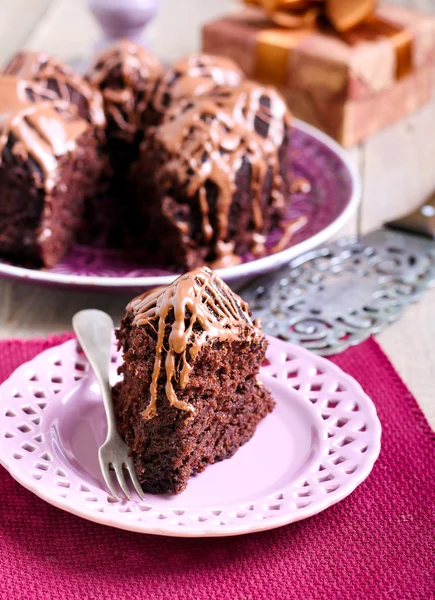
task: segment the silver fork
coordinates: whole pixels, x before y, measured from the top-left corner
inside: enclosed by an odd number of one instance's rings
[[[114,325],[110,316],[102,311],[94,309],[88,309],[76,313],[72,322],[75,333],[95,375],[99,385],[105,409],[108,429],[106,440],[99,450],[99,463],[106,484],[114,498],[120,500],[119,495],[116,490],[109,471],[113,470],[121,489],[127,498],[131,501],[131,495],[124,474],[124,468],[128,471],[134,487],[140,498],[145,498],[134,469],[133,459],[129,456],[129,449],[118,433],[116,426],[109,376],[109,368],[111,357],[111,348]]]

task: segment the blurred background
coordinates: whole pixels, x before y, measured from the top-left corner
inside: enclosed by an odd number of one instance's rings
[[[101,30],[89,10],[87,0],[13,0],[0,0],[0,59],[2,63],[6,57],[20,48],[43,50],[71,63],[78,63],[92,50],[93,46],[101,36]],[[224,15],[240,6],[239,2],[232,0],[155,0],[159,6],[158,13],[147,29],[150,46],[161,60],[169,62],[200,48],[200,27],[202,23]],[[435,0],[389,0],[388,4],[394,4],[413,7],[423,10],[435,11]],[[124,0],[108,0],[106,5],[113,5]],[[154,0],[149,1],[154,5]]]

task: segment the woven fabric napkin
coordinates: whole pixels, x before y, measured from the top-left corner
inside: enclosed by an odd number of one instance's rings
[[[334,362],[357,379],[375,403],[383,426],[382,451],[371,475],[351,496],[320,514],[307,520],[272,531],[230,538],[206,539],[181,539],[150,536],[113,529],[86,521],[50,506],[20,486],[0,466],[0,600],[95,600],[105,598],[113,600],[207,600],[218,599],[239,600],[318,599],[357,600],[389,598],[429,599],[435,597],[435,437],[415,401],[376,342],[371,339],[334,358]],[[47,348],[64,341],[66,336],[44,340],[0,342],[0,381],[4,380],[17,366]]]

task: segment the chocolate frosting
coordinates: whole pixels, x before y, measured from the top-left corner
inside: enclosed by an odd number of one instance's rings
[[[202,233],[204,241],[212,244],[216,260],[213,267],[224,267],[241,261],[234,253],[234,246],[228,238],[230,209],[236,188],[236,176],[244,159],[248,160],[251,168],[253,239],[252,250],[259,255],[264,251],[265,236],[260,200],[267,173],[272,174],[271,202],[280,208],[285,206],[287,189],[280,172],[280,159],[279,152],[290,124],[290,116],[284,102],[278,94],[271,89],[247,81],[237,89],[221,88],[213,94],[189,100],[182,109],[178,106],[169,109],[162,124],[153,130],[151,139],[165,150],[168,158],[156,173],[157,180],[164,187],[170,179],[181,187],[189,197],[198,197],[202,219]],[[216,218],[212,218],[206,187],[207,182],[213,183],[217,188]],[[185,223],[178,223],[181,229]]]
[[[128,40],[121,39],[100,53],[88,71],[86,77],[91,84],[100,90],[103,96],[106,114],[116,123],[118,129],[117,135],[128,140],[133,140],[137,130],[142,125],[144,112],[147,108],[158,77],[163,73],[163,68],[160,62],[150,53],[140,46]]]
[[[160,113],[164,113],[167,107],[174,101],[207,94],[218,86],[237,87],[244,79],[244,75],[236,63],[229,59],[222,57],[204,54],[193,54],[175,63],[165,72],[156,89],[153,99],[154,108]]]
[[[21,106],[27,106],[35,102],[46,100],[49,101],[54,101],[58,98],[55,93],[45,88],[37,82],[19,79],[14,76],[0,74],[0,113],[15,111]]]
[[[56,97],[77,106],[81,116],[97,127],[105,127],[105,119],[102,100],[100,93],[92,88],[87,81],[67,65],[58,59],[41,52],[21,51],[12,58],[3,70],[3,74],[14,75],[22,79],[36,81],[54,93]]]
[[[161,287],[151,290],[132,300],[127,307],[127,312],[133,314],[133,326],[149,326],[154,330],[157,336],[155,359],[150,389],[151,399],[142,416],[148,420],[157,415],[156,403],[158,382],[163,366],[166,377],[165,391],[170,404],[179,409],[193,413],[195,407],[178,399],[174,387],[174,380],[183,390],[188,383],[194,360],[205,344],[211,340],[231,342],[238,338],[243,329],[253,340],[259,340],[262,335],[259,321],[252,321],[248,305],[227,286],[216,274],[206,267],[201,267],[182,276],[165,289]]]
[[[77,115],[75,108],[59,101],[53,102],[41,102],[25,107],[19,107],[10,112],[4,112],[0,114],[0,165],[7,145],[13,155],[22,157],[27,162],[31,157],[41,171],[35,175],[37,185],[44,188],[48,194],[56,183],[58,157],[75,151],[77,139],[89,128],[89,124]]]
[[[218,105],[232,112],[238,111],[247,125],[262,137],[270,139],[274,145],[280,146],[284,140],[285,128],[291,128],[291,117],[284,98],[272,87],[262,85],[250,80],[245,80],[235,89],[227,87],[220,87],[213,91],[210,95]]]

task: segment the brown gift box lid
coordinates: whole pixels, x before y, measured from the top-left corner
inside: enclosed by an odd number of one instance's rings
[[[285,82],[271,79],[270,83],[299,90],[314,91],[333,95],[344,94],[346,98],[361,98],[389,88],[397,81],[397,54],[391,38],[368,32],[366,27],[349,43],[339,35],[320,31],[288,30],[272,25],[262,12],[255,9],[248,9],[205,25],[203,29],[204,49],[208,51],[219,52],[235,59],[249,77],[266,79],[268,71],[275,70],[258,64],[258,44],[270,44],[270,63],[281,63],[278,70],[286,72]],[[411,38],[412,70],[435,62],[435,16],[427,15],[417,11],[395,6],[381,6],[376,12],[377,17],[402,29]],[[293,37],[290,50],[287,42],[281,41],[289,36]]]
[[[203,29],[203,48],[205,52],[224,55],[236,61],[248,77],[277,86],[287,99],[294,114],[320,128],[346,146],[354,144],[419,107],[430,99],[432,93],[435,58],[435,16],[396,6],[382,6],[377,9],[376,18],[391,25],[396,34],[406,36],[409,56],[405,62],[408,69],[399,73],[398,54],[392,37],[370,31],[370,27],[362,26],[344,37],[336,33],[318,30],[289,30],[273,25],[261,10],[249,8],[205,25]]]

